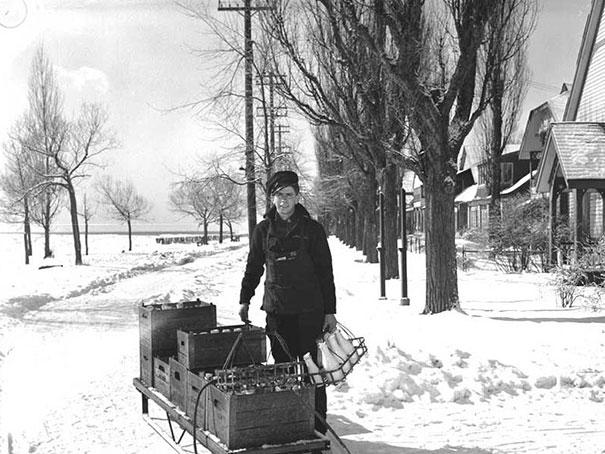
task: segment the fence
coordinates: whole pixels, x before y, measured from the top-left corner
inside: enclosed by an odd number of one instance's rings
[[[198,245],[203,245],[210,241],[219,241],[219,234],[207,234],[207,242],[204,235],[166,235],[160,236],[155,239],[156,243],[161,244],[176,244],[174,243],[182,244],[195,243]],[[240,235],[234,235],[231,239],[228,233],[227,235],[223,235],[223,240],[240,241]]]

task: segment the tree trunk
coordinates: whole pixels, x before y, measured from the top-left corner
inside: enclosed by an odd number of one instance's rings
[[[230,237],[230,241],[233,242],[234,240],[233,230],[233,226],[231,222],[230,221],[226,223],[228,224],[227,225],[229,230]]]
[[[356,211],[352,208],[348,208],[348,223],[349,229],[348,242],[348,246],[353,247],[356,245]]]
[[[383,183],[384,205],[385,214],[384,216],[385,228],[384,226],[385,234],[384,243],[385,279],[394,279],[399,278],[398,256],[397,241],[399,231],[397,222],[398,216],[398,211],[397,200],[399,193],[399,187],[397,175],[397,168],[395,164],[388,164],[383,171]]]
[[[454,201],[455,195],[452,187],[445,186],[439,177],[440,172],[435,171],[434,177],[428,179],[426,191],[425,226],[426,242],[426,267],[427,271],[426,288],[426,301],[423,313],[428,314],[438,313],[459,307],[457,280],[454,215]]]
[[[337,217],[338,221],[338,235],[337,235],[340,240],[346,243],[346,220],[342,213],[339,213]]]
[[[24,246],[25,260],[25,264],[28,265],[29,263],[29,257],[30,257],[28,253],[27,234],[24,230],[23,236],[24,240]]]
[[[223,240],[223,216],[222,211],[219,216],[219,244],[222,244]]]
[[[377,230],[377,226],[374,213],[366,213],[364,220],[364,254],[366,257],[368,263],[379,263],[378,256],[377,246],[378,242],[377,239],[378,235]]]
[[[31,228],[29,212],[29,203],[27,197],[24,200],[24,238],[25,244],[26,264],[29,264],[29,258],[32,254]]]
[[[88,240],[89,226],[89,222],[88,218],[85,218],[85,255],[88,256],[89,254],[89,245]]]
[[[132,251],[132,231],[131,220],[129,217],[127,220],[128,231],[129,249],[127,250]]]
[[[75,261],[75,265],[82,265],[82,257],[80,235],[78,218],[77,207],[77,202],[76,197],[75,190],[72,184],[68,182],[67,189],[69,197],[72,233],[74,243]]]
[[[375,177],[372,175],[367,177],[368,190],[364,192],[364,197],[361,206],[363,221],[363,232],[362,251],[369,263],[378,263],[378,254],[377,249],[378,239],[377,216],[376,210],[377,206],[376,202],[377,184]]]
[[[206,220],[204,220],[203,225],[203,232],[204,232],[203,236],[204,240],[204,244],[208,244],[208,221]]]
[[[356,236],[355,241],[355,247],[357,251],[362,251],[364,242],[364,218],[362,214],[358,208],[356,211],[356,220],[355,232]]]
[[[501,177],[500,170],[503,136],[502,132],[503,122],[502,98],[503,94],[502,80],[497,75],[493,77],[494,90],[492,105],[492,142],[490,145],[491,163],[490,194],[491,196],[489,208],[489,220],[488,231],[490,243],[492,243],[496,234],[500,219],[501,210],[500,205],[501,201],[500,196]]]
[[[47,193],[45,200],[44,212],[43,217],[44,241],[44,258],[48,258],[52,256],[52,251],[50,247],[51,208],[50,196]]]

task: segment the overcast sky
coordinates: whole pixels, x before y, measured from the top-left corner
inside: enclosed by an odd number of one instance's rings
[[[121,148],[107,155],[108,170],[116,176],[130,178],[141,192],[154,199],[153,221],[158,224],[175,222],[175,218],[166,207],[169,182],[175,179],[170,170],[191,169],[195,162],[195,156],[223,146],[210,125],[193,116],[189,109],[166,113],[162,111],[198,99],[203,95],[206,76],[201,59],[192,54],[190,49],[207,47],[209,38],[201,23],[185,16],[173,1],[91,0],[27,0],[28,16],[24,23],[16,29],[0,29],[0,141],[5,141],[8,129],[26,107],[27,82],[32,56],[37,45],[42,42],[57,70],[60,85],[64,91],[68,111],[75,110],[82,100],[102,102],[108,109],[111,124],[121,143]],[[531,43],[529,61],[532,72],[532,81],[525,104],[526,110],[535,107],[556,94],[564,81],[572,82],[577,54],[590,4],[590,0],[542,0],[539,21]],[[203,0],[214,9],[218,0]]]

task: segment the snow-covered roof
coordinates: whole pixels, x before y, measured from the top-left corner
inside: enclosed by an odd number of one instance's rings
[[[460,193],[455,199],[455,203],[467,203],[475,199],[475,198],[477,194],[478,185],[476,184],[467,188]]]
[[[534,175],[537,171],[535,170],[530,173],[527,174],[520,179],[513,185],[510,187],[505,189],[500,192],[501,195],[508,195],[512,194],[521,188],[530,181],[532,175]]]
[[[542,138],[545,130],[551,122],[555,122],[562,121],[566,105],[569,98],[569,91],[568,84],[564,83],[559,94],[530,111],[521,143],[519,154],[519,159],[530,159],[530,152],[538,152],[542,151],[543,145]]]
[[[605,123],[561,122],[563,123],[553,123],[551,127],[551,133],[547,143],[545,154],[540,164],[537,185],[538,192],[549,192],[550,184],[554,168],[558,163],[564,179],[568,184],[570,180],[605,180]]]

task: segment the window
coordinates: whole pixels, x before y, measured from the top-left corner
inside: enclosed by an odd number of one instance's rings
[[[475,229],[480,228],[480,212],[479,214],[480,207],[478,206],[471,206],[469,210],[469,228]]]
[[[588,203],[588,206],[584,208],[588,218],[589,234],[591,238],[596,239],[602,236],[603,232],[603,200],[600,193],[593,189],[587,191],[584,199],[584,203]]]
[[[489,209],[488,205],[482,205],[480,208],[480,227],[482,230],[487,229],[489,222],[489,213],[488,209]]]
[[[513,163],[509,162],[501,162],[500,165],[500,172],[501,185],[500,183],[501,188],[507,188],[513,185]]]

